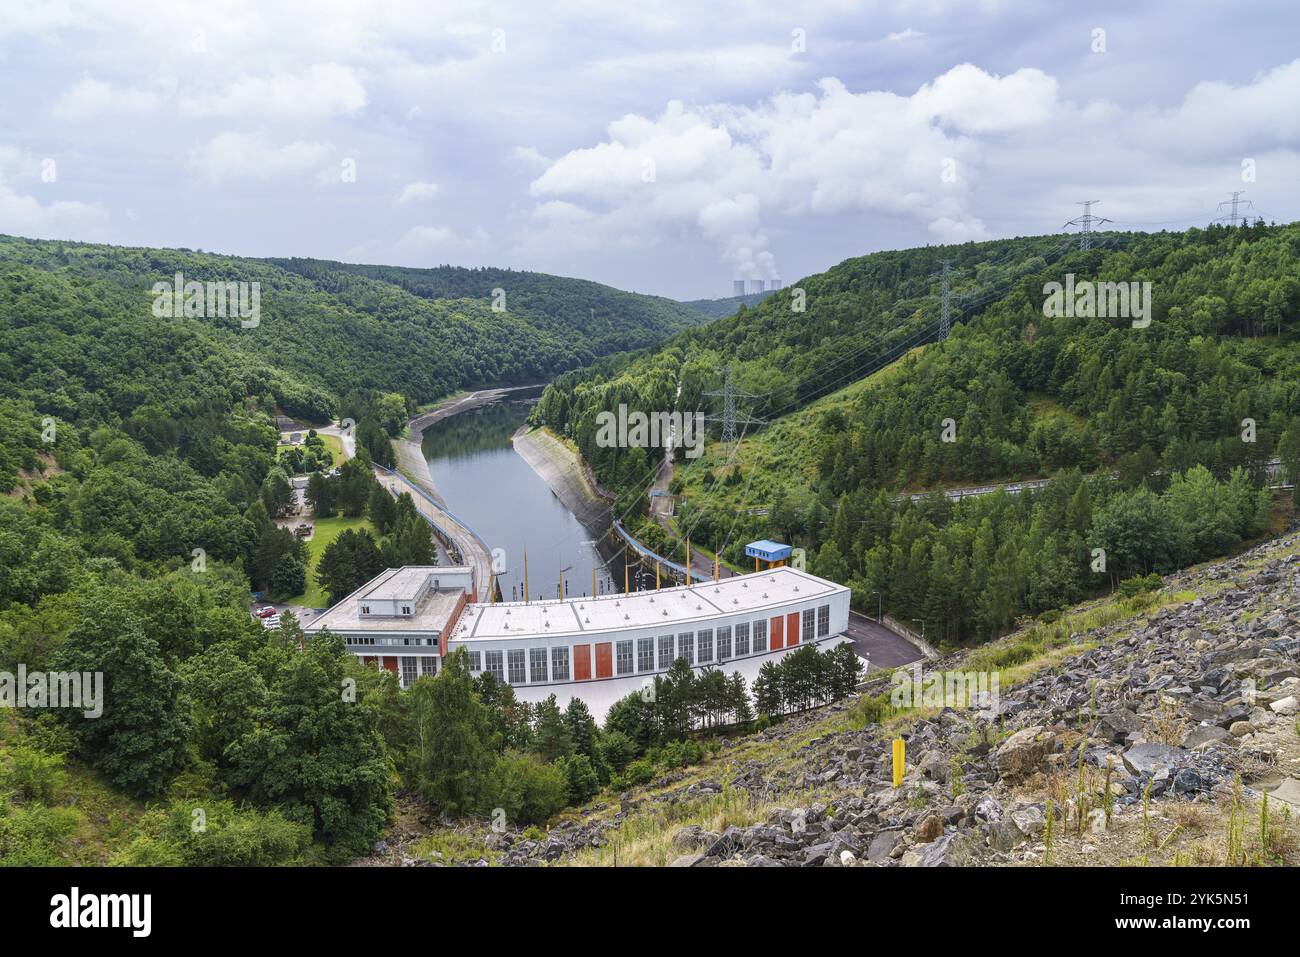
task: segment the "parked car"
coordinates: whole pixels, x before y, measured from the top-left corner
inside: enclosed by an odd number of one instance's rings
[[[258,611],[258,618],[266,619],[277,615],[276,609],[272,606],[266,606]]]

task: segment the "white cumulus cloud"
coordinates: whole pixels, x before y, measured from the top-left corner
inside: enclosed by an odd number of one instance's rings
[[[398,194],[397,201],[402,204],[431,199],[438,193],[440,188],[438,184],[426,181],[416,181],[408,184]]]
[[[8,185],[0,184],[0,231],[35,238],[58,239],[78,239],[97,236],[109,223],[108,211],[99,203],[89,204],[78,201],[56,200],[44,203],[32,196],[20,194]]]
[[[266,180],[284,176],[300,175],[317,170],[328,160],[333,151],[330,144],[316,141],[295,141],[275,146],[260,134],[227,132],[216,136],[192,155],[190,165],[204,177],[213,182],[229,179],[247,179]]]
[[[547,215],[531,224],[555,240],[571,226],[614,243],[638,236],[648,245],[687,228],[717,248],[719,258],[744,278],[777,278],[766,222],[780,217],[873,212],[914,219],[931,234],[946,240],[984,237],[986,229],[972,210],[970,176],[944,176],[945,171],[969,172],[981,160],[979,137],[1027,128],[1046,122],[1059,107],[1055,80],[1034,69],[1001,77],[961,64],[907,96],[878,91],[854,92],[833,77],[819,81],[816,92],[779,94],[757,105],[690,107],[673,100],[657,118],[632,114],[608,124],[606,140],[561,155],[531,183],[530,192],[540,203],[562,199],[586,214]]]
[[[53,111],[58,118],[76,120],[115,115],[144,115],[154,112],[163,100],[158,94],[132,87],[117,87],[89,76],[85,76],[66,91],[54,102]]]
[[[204,91],[188,91],[180,95],[179,105],[183,115],[210,116],[237,118],[316,119],[339,115],[355,115],[367,105],[367,93],[355,69],[335,63],[314,64],[300,73],[281,72],[266,76],[244,75],[216,89]]]

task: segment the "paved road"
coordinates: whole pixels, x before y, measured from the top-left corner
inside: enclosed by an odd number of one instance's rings
[[[693,547],[691,554],[691,570],[696,574],[697,580],[701,579],[710,580],[714,577],[714,563],[711,557]],[[718,562],[717,577],[723,579],[734,577],[736,573],[724,563]]]
[[[355,456],[356,448],[354,431],[351,427],[345,430],[337,422],[317,429],[318,435],[330,435],[339,438],[343,451],[343,459],[349,459]]]
[[[851,611],[846,635],[852,640],[855,651],[861,657],[869,661],[872,668],[887,668],[910,663],[925,657],[919,649],[904,638],[870,618]]]
[[[422,514],[456,545],[464,561],[474,567],[479,600],[487,600],[487,590],[491,581],[491,557],[486,547],[472,530],[450,513],[440,508],[427,498],[416,485],[400,474],[391,474],[376,467],[375,476],[378,481],[393,493],[409,492],[416,507]]]
[[[674,502],[668,491],[674,472],[674,450],[677,440],[676,423],[670,421],[670,432],[666,439],[663,452],[655,480],[650,489],[649,508],[651,516],[671,535],[673,532],[670,520],[674,513]],[[676,398],[680,399],[681,387],[680,378],[676,388]]]
[[[943,492],[948,498],[959,501],[964,498],[981,496],[1004,490],[1010,494],[1017,494],[1027,490],[1034,491],[1042,489],[1051,483],[1053,479],[1035,479],[1023,481],[948,489]],[[1275,457],[1267,462],[1265,466],[1270,480],[1269,489],[1288,489],[1294,486],[1280,481],[1283,477],[1280,459]],[[901,498],[906,497],[915,503],[933,493],[928,491],[897,496]],[[1118,479],[1117,473],[1107,473],[1112,480]],[[766,515],[766,509],[761,513]]]

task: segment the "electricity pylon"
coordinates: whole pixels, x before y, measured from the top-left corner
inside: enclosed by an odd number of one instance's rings
[[[941,280],[942,284],[941,295],[940,341],[945,340],[949,334],[951,322],[951,291],[950,284],[952,278],[960,275],[960,271],[955,271],[951,269],[952,260],[945,258],[942,262]]]
[[[1240,201],[1239,197],[1246,190],[1239,190],[1229,192],[1230,199],[1219,203],[1217,209],[1221,211],[1227,205],[1231,211],[1218,217],[1213,222],[1223,222],[1225,219],[1229,221],[1231,226],[1235,228],[1239,218],[1244,219],[1244,214],[1239,214],[1239,206],[1253,208],[1251,201]]]
[[[1065,227],[1080,225],[1080,251],[1086,251],[1091,248],[1092,240],[1091,236],[1094,225],[1113,222],[1112,220],[1106,218],[1093,216],[1091,212],[1091,206],[1101,201],[1094,200],[1077,202],[1076,205],[1084,205],[1085,209],[1084,215],[1065,223]]]
[[[723,411],[721,416],[705,416],[706,421],[720,422],[722,426],[721,442],[733,445],[737,440],[736,425],[740,424],[747,427],[766,424],[764,420],[752,416],[747,412],[738,412],[736,406],[737,397],[756,401],[759,396],[746,392],[738,391],[735,386],[733,367],[727,366],[724,370],[724,384],[721,392],[713,391],[703,393],[707,396],[723,398]]]

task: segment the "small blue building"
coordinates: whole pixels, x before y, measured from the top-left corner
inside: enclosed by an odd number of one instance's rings
[[[779,564],[784,564],[792,554],[791,546],[768,540],[759,540],[748,544],[745,548],[745,555],[755,559],[755,571],[759,570],[759,561],[767,562],[769,567]]]

